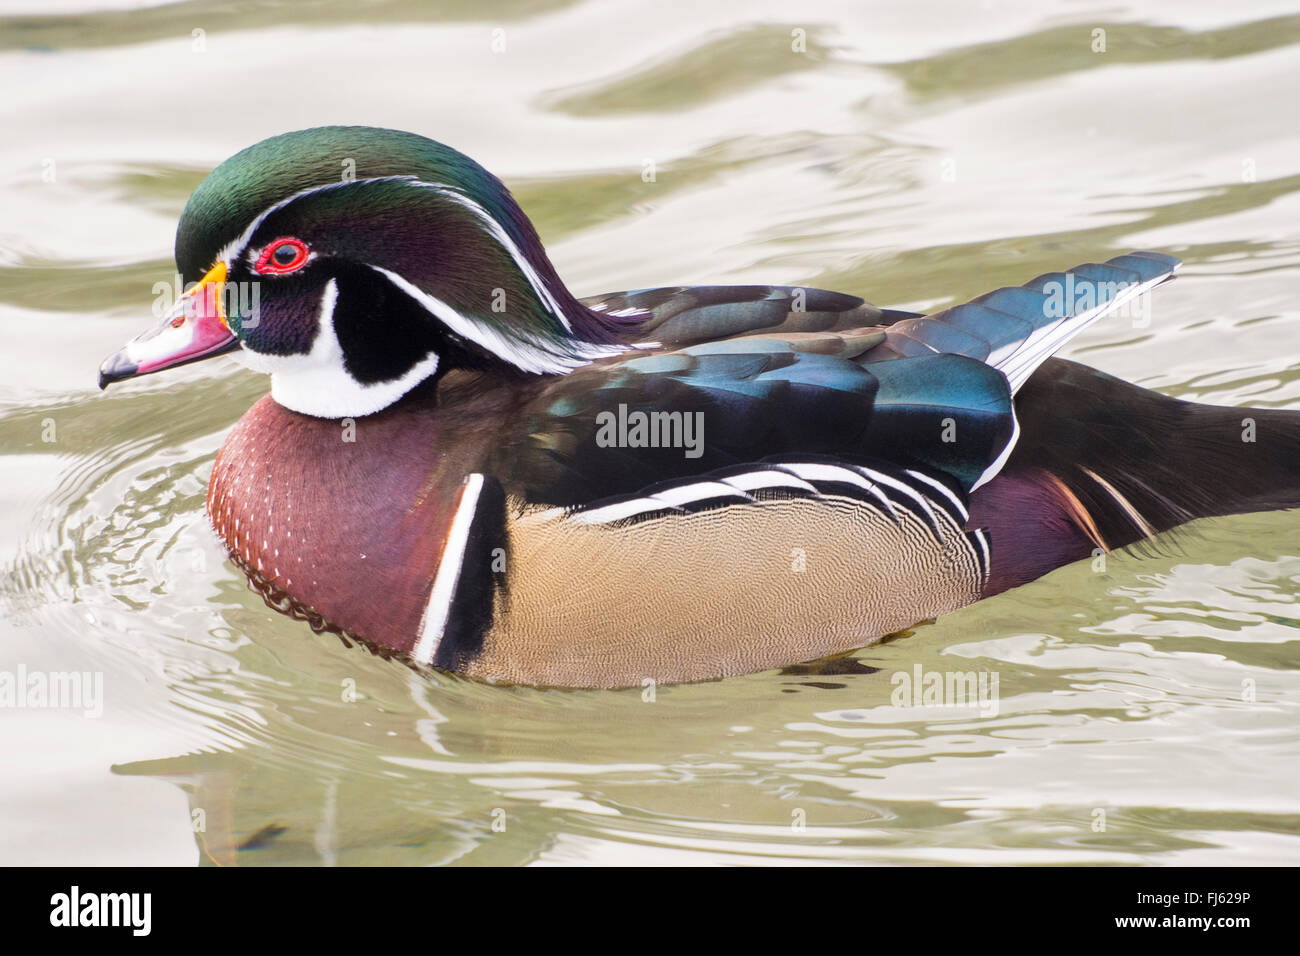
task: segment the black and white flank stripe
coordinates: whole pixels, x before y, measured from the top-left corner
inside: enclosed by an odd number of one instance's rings
[[[770,460],[723,469],[693,479],[662,482],[631,495],[605,499],[573,509],[555,509],[547,515],[565,515],[568,520],[588,525],[633,524],[672,514],[686,514],[773,499],[837,497],[852,499],[898,522],[905,512],[917,518],[938,542],[959,533],[972,540],[982,576],[988,577],[990,551],[983,530],[964,530],[970,515],[960,494],[946,482],[917,470],[848,463],[840,460],[809,457],[795,460]]]

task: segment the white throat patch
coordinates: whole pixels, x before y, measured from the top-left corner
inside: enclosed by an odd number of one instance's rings
[[[277,403],[296,412],[322,418],[359,417],[375,413],[392,404],[437,371],[440,356],[432,352],[397,379],[369,384],[360,383],[350,375],[344,366],[343,354],[334,326],[333,315],[338,293],[336,280],[330,279],[321,297],[317,336],[309,353],[283,356],[256,352],[244,347],[231,356],[249,369],[272,375],[271,396]]]

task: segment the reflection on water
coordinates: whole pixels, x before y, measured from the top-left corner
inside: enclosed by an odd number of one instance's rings
[[[1300,90],[1300,22],[1280,4],[1165,3],[1090,15],[1076,4],[921,4],[886,17],[843,2],[761,14],[750,6],[568,2],[237,4],[193,0],[135,11],[66,3],[0,19],[0,70],[22,97],[10,104],[0,236],[0,331],[7,342],[0,379],[0,658],[3,667],[103,673],[104,717],[30,708],[3,709],[2,862],[412,863],[844,861],[893,862],[1295,863],[1299,854],[1296,516],[1282,513],[1201,522],[1144,553],[1111,554],[1102,569],[1085,563],[838,661],[655,692],[550,692],[423,677],[269,611],[225,560],[201,513],[208,470],[225,431],[266,388],[259,378],[217,362],[95,393],[96,363],[147,320],[154,282],[171,278],[170,239],[183,200],[211,166],[241,146],[288,127],[342,121],[412,128],[463,148],[508,178],[578,294],[675,282],[803,282],[865,295],[879,304],[932,308],[1047,271],[1137,247],[1163,248],[1187,260],[1181,279],[1156,295],[1150,327],[1101,323],[1067,354],[1177,396],[1229,404],[1300,407],[1299,311],[1300,135],[1287,117]],[[957,673],[997,677],[996,709],[937,705],[898,692],[914,676]],[[301,100],[289,116],[264,91],[288,88]]]

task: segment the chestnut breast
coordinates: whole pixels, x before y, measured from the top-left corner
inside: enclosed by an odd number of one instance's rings
[[[475,464],[478,443],[448,440],[448,422],[429,401],[412,400],[355,421],[314,418],[285,409],[266,396],[238,421],[219,452],[209,484],[207,509],[216,530],[246,567],[316,612],[333,625],[394,650],[409,651],[415,640],[462,481]]]

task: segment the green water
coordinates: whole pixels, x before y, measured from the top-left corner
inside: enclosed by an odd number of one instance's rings
[[[1300,703],[1297,515],[1257,515],[1198,523],[1148,555],[1112,554],[1103,570],[1084,563],[859,653],[836,673],[777,673],[643,692],[544,692],[421,677],[269,611],[225,560],[201,510],[209,468],[225,432],[267,385],[223,359],[96,392],[97,362],[150,321],[154,282],[170,280],[174,223],[188,193],[221,158],[284,129],[343,121],[416,130],[469,152],[509,181],[577,294],[675,283],[807,283],[863,295],[879,304],[931,309],[1045,272],[1143,247],[1184,257],[1181,279],[1154,295],[1150,323],[1101,322],[1064,353],[1170,394],[1220,403],[1300,408],[1300,47],[1293,2],[860,2],[788,4],[649,2],[182,2],[131,12],[123,2],[21,0],[0,7],[0,210],[0,671],[89,671],[103,676],[102,716],[71,709],[0,708],[0,863],[729,863],[754,862],[1232,864],[1300,862]],[[980,672],[998,677],[997,711],[898,705],[894,674]]]

